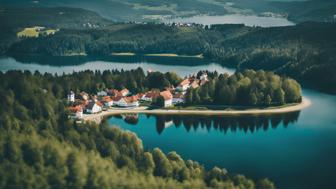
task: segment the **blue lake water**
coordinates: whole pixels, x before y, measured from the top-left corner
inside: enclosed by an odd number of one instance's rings
[[[241,173],[256,179],[268,177],[275,182],[279,189],[299,189],[336,188],[334,180],[336,165],[336,118],[335,113],[336,97],[327,95],[312,91],[305,90],[304,95],[312,100],[312,106],[299,112],[278,115],[221,117],[217,116],[159,116],[140,114],[137,120],[132,114],[125,117],[112,117],[108,119],[109,124],[134,132],[142,139],[144,145],[148,150],[159,146],[164,152],[176,151],[186,159],[195,159],[208,168],[215,166],[225,167],[230,173]]]
[[[165,21],[168,23],[195,23],[204,25],[223,24],[243,24],[247,26],[271,27],[286,26],[296,25],[294,23],[290,21],[285,18],[279,17],[268,17],[253,15],[247,15],[234,14],[230,15],[216,16],[203,15],[181,18],[177,18]]]
[[[164,72],[173,71],[181,76],[185,76],[196,73],[201,70],[217,71],[220,73],[228,72],[229,73],[233,73],[235,69],[226,68],[212,62],[203,62],[203,60],[192,58],[157,58],[159,59],[149,58],[144,59],[135,57],[114,57],[101,60],[99,59],[84,57],[67,57],[53,58],[29,59],[24,62],[11,57],[4,57],[0,59],[0,71],[17,70],[28,70],[32,72],[37,70],[42,73],[55,73],[59,74],[77,72],[79,71],[90,70],[94,71],[99,70],[101,71],[115,69],[131,70],[140,67],[145,71],[157,71]],[[201,62],[203,64],[195,64]]]

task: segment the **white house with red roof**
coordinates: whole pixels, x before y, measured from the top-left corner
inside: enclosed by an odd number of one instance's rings
[[[186,91],[190,86],[190,82],[189,78],[185,79],[176,87],[176,90],[181,91]]]
[[[87,113],[92,114],[98,113],[102,111],[102,104],[99,104],[101,103],[95,101],[91,101],[86,107],[85,109]]]
[[[111,97],[109,96],[104,96],[102,101],[104,105],[104,106],[108,107],[112,107],[113,105],[113,101]]]
[[[160,91],[156,90],[153,90],[146,93],[146,94],[142,96],[141,100],[149,102],[152,102],[154,98],[156,98],[160,95]]]
[[[164,107],[167,107],[172,106],[173,102],[172,104],[173,96],[170,91],[167,90],[165,91],[160,92],[160,97],[161,95],[164,99]]]
[[[136,94],[135,96],[125,97],[121,97],[117,102],[116,100],[114,104],[120,107],[137,107],[139,106],[139,102],[138,97]]]
[[[126,96],[130,94],[129,90],[125,88],[124,90],[123,88],[120,92],[122,96]]]

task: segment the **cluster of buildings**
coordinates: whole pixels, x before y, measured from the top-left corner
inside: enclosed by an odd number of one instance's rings
[[[127,88],[120,90],[114,89],[110,89],[99,91],[94,95],[90,95],[86,92],[82,92],[76,95],[72,90],[67,96],[67,100],[70,106],[68,108],[72,113],[71,117],[81,119],[84,113],[89,114],[94,114],[102,112],[107,110],[113,107],[126,108],[132,108],[140,106],[140,104],[145,103],[151,103],[160,96],[164,99],[164,107],[169,107],[178,104],[184,103],[184,98],[186,91],[190,88],[196,88],[204,84],[208,81],[207,74],[203,73],[198,79],[196,76],[191,76],[184,79],[178,86],[174,87],[167,88],[163,91],[158,90],[154,89],[144,93],[132,94]]]

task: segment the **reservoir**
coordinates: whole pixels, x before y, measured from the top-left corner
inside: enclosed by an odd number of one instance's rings
[[[269,17],[253,15],[249,15],[231,14],[233,15],[216,16],[202,15],[190,17],[180,18],[176,18],[169,20],[165,21],[168,23],[186,23],[184,24],[193,23],[205,25],[222,24],[243,24],[247,26],[271,27],[288,26],[295,25],[294,23],[282,17]]]
[[[165,152],[176,151],[186,159],[196,160],[208,168],[215,166],[223,167],[232,173],[241,173],[255,179],[267,177],[274,181],[277,187],[281,189],[297,189],[336,188],[333,184],[334,176],[336,152],[336,118],[335,113],[336,97],[304,89],[303,94],[313,102],[311,106],[299,112],[271,115],[217,116],[201,116],[189,115],[169,116],[140,114],[136,115],[125,115],[110,117],[108,121],[109,125],[119,127],[136,133],[140,139],[141,138],[146,149],[160,148]]]
[[[336,188],[334,178],[336,167],[335,161],[336,157],[336,97],[315,91],[304,89],[302,94],[311,100],[311,106],[299,112],[273,115],[216,116],[159,116],[142,114],[134,115],[121,115],[108,118],[107,120],[111,127],[117,127],[134,132],[142,139],[145,149],[161,148],[164,152],[175,151],[185,159],[194,159],[208,168],[215,166],[226,168],[230,173],[240,173],[255,179],[267,177],[274,181],[277,187],[281,189],[297,189]],[[203,70],[216,71],[220,73],[227,72],[231,73],[235,71],[215,63],[197,59],[173,59],[169,58],[145,59],[140,57],[124,58],[96,58],[80,57],[58,58],[43,57],[37,58],[26,57],[20,58],[2,57],[0,61],[0,71],[17,70],[26,70],[61,74],[84,70],[131,69],[142,67],[145,71],[149,70],[165,72],[172,71],[184,76]]]

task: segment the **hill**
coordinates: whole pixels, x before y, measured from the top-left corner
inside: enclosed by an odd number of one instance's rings
[[[168,17],[182,17],[203,14],[215,15],[234,14],[262,14],[266,12],[271,12],[286,16],[292,21],[298,23],[308,21],[330,21],[336,13],[336,0],[253,0],[255,1],[247,0],[168,0],[97,0],[93,1],[89,0],[58,0],[38,1],[16,0],[0,0],[0,4],[4,6],[29,7],[67,7],[82,8],[97,12],[106,18],[115,21],[150,21],[159,20]]]

